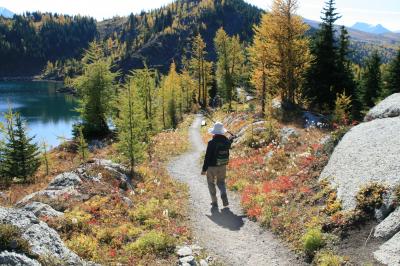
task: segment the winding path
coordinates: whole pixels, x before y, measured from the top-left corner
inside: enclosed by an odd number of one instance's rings
[[[188,152],[176,158],[169,164],[168,169],[171,175],[178,180],[187,184],[190,188],[191,204],[190,218],[193,226],[195,235],[202,246],[206,248],[207,252],[215,255],[222,262],[227,265],[236,265],[240,266],[247,265],[257,266],[266,265],[298,265],[303,264],[297,260],[294,254],[269,232],[261,229],[257,224],[249,220],[244,216],[240,206],[240,201],[236,194],[229,193],[230,207],[211,212],[210,199],[206,179],[205,177],[200,175],[201,169],[200,162],[201,156],[205,148],[201,138],[199,129],[201,125],[202,116],[198,115],[189,130],[190,141],[192,145],[192,149]]]

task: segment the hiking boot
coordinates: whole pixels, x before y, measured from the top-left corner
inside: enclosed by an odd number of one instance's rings
[[[227,196],[222,196],[224,197],[220,197],[222,198],[223,206],[225,207],[229,206],[229,202]]]

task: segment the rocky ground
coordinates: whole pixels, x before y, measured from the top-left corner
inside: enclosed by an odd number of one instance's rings
[[[0,253],[0,261],[1,265],[39,265],[39,261],[42,263],[49,260],[64,265],[96,265],[95,263],[89,262],[82,259],[75,253],[66,247],[58,232],[48,226],[41,218],[48,219],[63,216],[63,212],[57,211],[51,206],[42,202],[54,202],[73,198],[78,201],[87,199],[94,195],[83,193],[85,186],[94,186],[94,182],[106,189],[110,186],[103,181],[101,176],[94,176],[89,173],[90,168],[99,166],[103,167],[114,174],[115,179],[127,184],[128,180],[125,169],[121,166],[105,160],[94,160],[91,163],[84,165],[73,172],[67,172],[56,176],[46,189],[36,192],[25,197],[17,203],[15,208],[10,208],[0,207],[0,223],[4,225],[14,225],[21,233],[21,238],[27,241],[30,247],[30,254],[20,254],[13,252],[4,251]],[[12,241],[9,248],[13,249]]]

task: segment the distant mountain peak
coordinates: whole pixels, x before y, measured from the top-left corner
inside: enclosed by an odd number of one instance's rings
[[[357,22],[350,28],[357,30],[369,33],[377,34],[381,34],[390,33],[391,31],[386,28],[382,25],[381,24],[373,25],[367,23],[361,22]]]
[[[7,9],[3,7],[0,7],[0,16],[2,16],[6,18],[12,18],[14,15],[14,13]]]

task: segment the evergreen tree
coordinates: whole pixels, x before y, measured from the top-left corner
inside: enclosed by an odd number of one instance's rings
[[[8,183],[6,177],[3,176],[4,170],[5,149],[5,140],[2,138],[0,138],[0,183]],[[3,137],[6,132],[4,129],[4,125],[0,122],[0,136],[2,136]]]
[[[267,86],[267,80],[269,68],[271,64],[269,60],[268,53],[270,44],[267,41],[262,29],[265,26],[262,19],[261,25],[254,27],[255,34],[252,46],[249,48],[250,60],[252,67],[252,75],[251,79],[252,83],[256,89],[259,96],[261,107],[261,112],[264,117],[266,114],[266,110],[267,96],[271,94],[266,89],[271,87]]]
[[[79,127],[78,132],[77,141],[78,147],[78,151],[81,158],[81,162],[82,160],[83,162],[87,160],[89,153],[88,145],[86,141],[84,136],[82,127]]]
[[[349,47],[350,43],[350,38],[347,31],[345,26],[341,26],[339,41],[338,57],[337,64],[337,87],[340,88],[344,92],[340,95],[346,95],[350,98],[352,103],[351,108],[352,108],[351,112],[354,119],[359,119],[362,106],[360,100],[360,96],[358,93],[354,75],[351,62],[349,58],[350,56],[350,51]]]
[[[372,54],[372,56],[367,59],[366,64],[363,75],[362,87],[363,97],[363,102],[366,108],[370,108],[374,106],[379,97],[381,93],[382,85],[382,76],[380,66],[381,68],[381,59],[377,51]]]
[[[107,118],[110,113],[112,108],[111,104],[115,93],[115,86],[114,81],[117,75],[111,71],[111,65],[110,60],[104,57],[102,47],[95,42],[90,44],[90,48],[86,53],[83,59],[84,65],[84,73],[73,81],[73,86],[78,89],[79,97],[79,106],[78,111],[80,112],[83,122],[83,132],[86,138],[90,138],[103,137],[109,133],[109,129],[107,123]]]
[[[399,93],[400,91],[400,49],[399,49],[396,57],[389,65],[387,75],[385,79],[386,83],[385,88],[388,94],[389,95],[395,93]]]
[[[129,160],[131,175],[133,175],[135,167],[143,157],[146,146],[145,141],[147,132],[146,129],[146,123],[143,103],[140,98],[134,75],[129,77],[123,91],[119,94],[119,117],[115,119],[115,121],[118,131],[118,136],[119,140],[118,149],[125,158]]]
[[[181,93],[182,95],[181,104],[185,113],[190,112],[192,108],[193,100],[195,96],[195,83],[191,76],[190,77],[189,68],[186,61],[185,58],[182,63],[183,65],[183,69],[181,74],[180,77],[181,84],[180,85],[182,91]]]
[[[154,127],[154,120],[156,112],[156,74],[154,70],[148,68],[146,64],[144,64],[144,69],[134,70],[132,76],[134,79],[135,85],[138,91],[138,95],[143,103],[144,112],[147,123],[147,127],[152,131]]]
[[[203,107],[207,107],[207,95],[209,82],[211,81],[210,76],[211,67],[210,65],[211,63],[206,61],[206,45],[203,39],[199,33],[194,39],[192,45],[192,56],[190,64],[191,71],[193,76],[196,81],[197,85],[197,102]]]
[[[28,137],[26,131],[26,127],[21,117],[18,113],[14,113],[11,109],[5,116],[6,120],[5,132],[6,136],[5,146],[3,151],[2,168],[1,176],[9,181],[15,178],[22,179],[25,183],[34,175],[40,166],[39,147],[33,141],[34,137]]]
[[[161,97],[162,117],[164,129],[171,128],[176,128],[178,122],[177,113],[177,102],[179,102],[181,88],[180,87],[181,82],[180,81],[180,77],[176,71],[176,66],[174,62],[173,62],[170,67],[168,75],[164,77],[162,82],[161,89]]]
[[[50,172],[49,165],[48,150],[47,152],[48,147],[46,142],[44,141],[43,140],[42,147],[42,160],[45,166],[46,177],[47,176],[48,176]]]
[[[311,47],[311,51],[314,56],[314,59],[306,75],[305,87],[307,91],[307,95],[312,101],[312,105],[321,109],[333,109],[335,103],[336,95],[341,94],[343,89],[338,82],[338,68],[337,66],[338,50],[335,39],[335,23],[340,17],[336,11],[334,0],[328,0],[323,10],[322,22],[318,31],[314,39]]]
[[[216,52],[218,58],[216,66],[217,67],[216,74],[218,88],[225,101],[229,103],[229,109],[232,109],[232,102],[234,95],[234,90],[237,84],[244,61],[244,57],[243,50],[241,46],[240,41],[238,36],[229,37],[222,27],[217,32],[214,40],[214,44]]]

